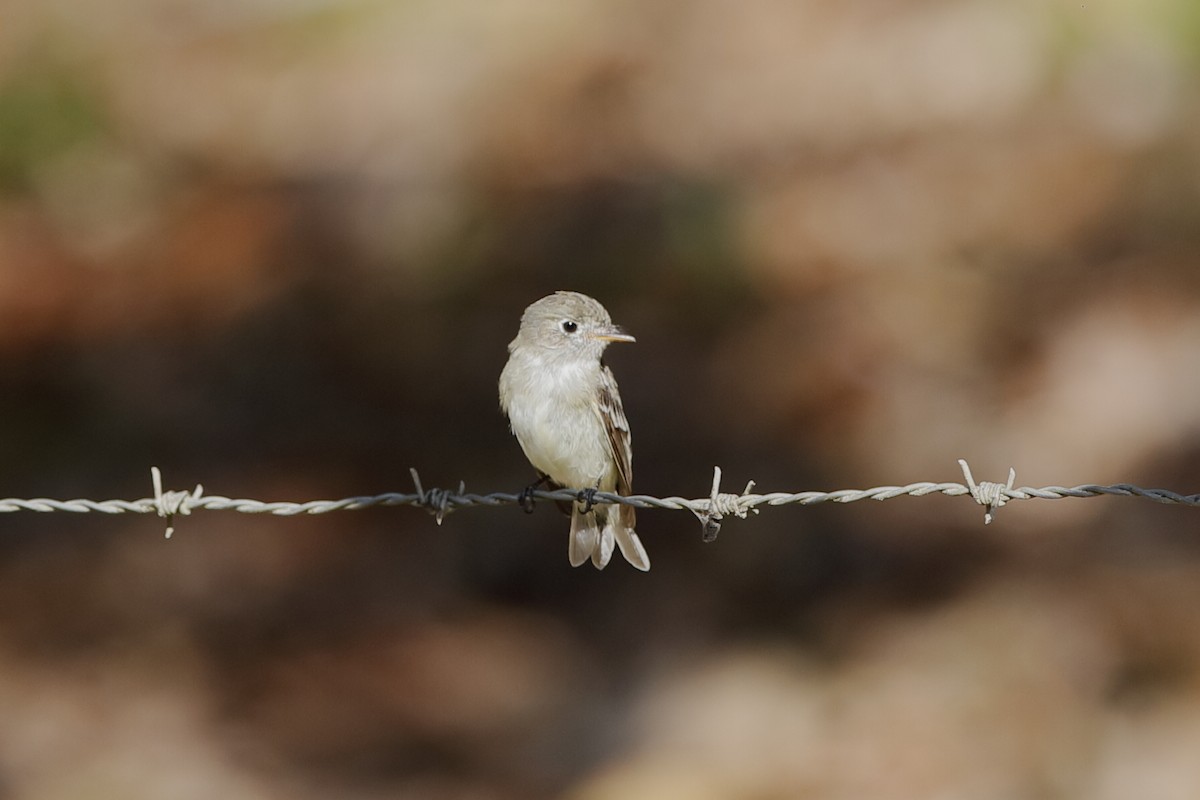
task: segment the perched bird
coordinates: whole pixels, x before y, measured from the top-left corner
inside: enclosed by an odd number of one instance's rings
[[[510,356],[499,379],[500,404],[522,449],[542,481],[557,487],[627,494],[631,493],[632,455],[630,432],[614,376],[600,358],[610,342],[632,342],[636,339],[612,323],[609,312],[595,299],[577,292],[560,291],[534,302],[524,311],[517,336],[508,346]],[[597,570],[605,567],[617,545],[628,562],[640,570],[649,570],[649,558],[634,529],[635,509],[629,505],[602,504],[594,506],[583,497],[572,504],[569,550],[570,563],[577,567],[590,558]]]

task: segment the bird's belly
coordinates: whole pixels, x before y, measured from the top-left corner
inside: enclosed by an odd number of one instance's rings
[[[605,432],[595,412],[586,406],[578,407],[547,403],[533,403],[529,407],[509,409],[512,429],[531,464],[554,481],[569,488],[588,488],[597,486],[605,492],[615,489],[616,476]]]

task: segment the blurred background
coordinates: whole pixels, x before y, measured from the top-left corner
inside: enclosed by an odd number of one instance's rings
[[[305,0],[44,0],[3,5],[0,31],[0,497],[137,498],[150,494],[149,466],[160,465],[170,488],[268,500],[304,500],[410,490],[409,466],[429,485],[515,492],[533,477],[496,404],[496,381],[524,306],[556,288],[597,296],[639,342],[608,351],[634,432],[636,491],[704,497],[718,463],[730,490],[821,490],[961,479],[955,459],[968,458],[977,478],[1037,486],[1124,482],[1194,493],[1200,486],[1200,9],[1193,0],[755,0],[750,3]],[[1196,798],[1200,791],[1200,525],[1197,510],[1124,498],[1010,503],[988,528],[970,499],[933,496],[854,505],[770,508],[704,544],[690,514],[643,510],[638,524],[654,570],[569,568],[566,521],[553,507],[460,510],[441,525],[407,507],[288,519],[211,512],[181,519],[171,541],[155,517],[0,514],[0,798],[580,798]]]

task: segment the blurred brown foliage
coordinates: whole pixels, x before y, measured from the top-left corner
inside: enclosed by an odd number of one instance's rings
[[[1200,14],[1190,0],[904,0],[597,3],[116,0],[48,0],[5,7],[0,38],[0,496],[144,497],[154,463],[175,489],[201,481],[212,493],[294,501],[407,488],[409,465],[434,485],[516,490],[531,476],[496,407],[495,382],[522,308],[548,291],[571,287],[597,296],[640,343],[611,355],[635,434],[638,491],[702,496],[715,463],[733,485],[753,477],[764,490],[826,489],[957,478],[956,457],[968,457],[980,479],[1001,479],[1011,463],[1027,485],[1126,482],[1195,492],[1200,458]],[[652,573],[568,568],[565,523],[549,509],[461,511],[440,528],[408,509],[290,520],[209,514],[183,519],[169,544],[149,518],[3,515],[0,562],[0,797],[357,798],[1180,797],[1200,794],[1200,544],[1197,511],[1128,500],[1012,503],[987,530],[970,501],[936,497],[840,507],[770,509],[705,545],[687,514],[644,512],[638,526],[655,562]]]

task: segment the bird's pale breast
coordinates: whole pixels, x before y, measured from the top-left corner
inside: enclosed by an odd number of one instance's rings
[[[531,464],[557,483],[572,488],[585,488],[600,485],[601,490],[612,491],[616,484],[616,472],[604,427],[597,411],[595,395],[600,367],[597,363],[574,366],[538,364],[532,373],[540,376],[535,390],[513,385],[514,371],[507,366],[501,378],[502,387],[507,380],[507,412],[513,432]]]

